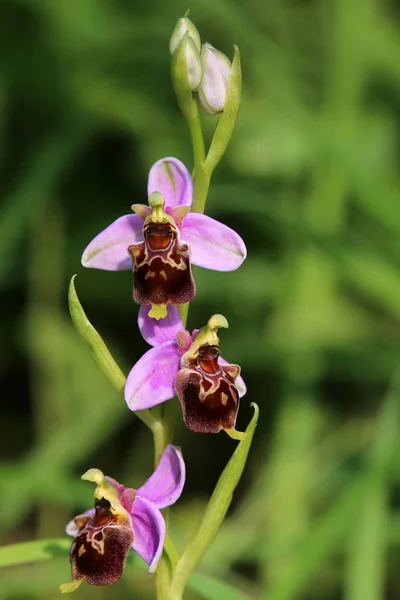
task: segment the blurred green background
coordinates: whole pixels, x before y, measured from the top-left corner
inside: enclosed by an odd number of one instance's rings
[[[238,272],[220,273],[196,269],[197,296],[190,310],[189,329],[201,327],[213,312],[223,312],[231,326],[220,334],[223,356],[241,366],[248,389],[237,421],[243,429],[251,418],[250,400],[259,403],[261,415],[249,459],[226,521],[198,571],[228,582],[254,600],[397,600],[400,596],[400,464],[399,460],[400,274],[400,180],[399,169],[400,113],[400,5],[394,0],[246,0],[158,1],[131,0],[0,0],[0,130],[2,199],[0,209],[1,360],[2,394],[0,450],[1,544],[62,535],[66,521],[91,505],[93,488],[78,477],[92,466],[130,485],[138,487],[152,471],[153,452],[150,434],[100,373],[71,325],[66,301],[69,278],[77,272],[76,289],[88,316],[127,373],[147,347],[138,334],[131,274],[84,270],[80,265],[81,251],[98,232],[136,203],[145,202],[148,168],[162,156],[175,155],[191,167],[191,145],[186,125],[175,104],[170,77],[169,37],[176,21],[188,9],[203,38],[231,56],[233,43],[241,49],[244,84],[242,107],[234,139],[214,176],[206,212],[236,229],[246,241],[249,256]],[[236,443],[225,435],[199,436],[180,427],[177,438],[187,462],[187,485],[170,518],[171,535],[181,550],[194,531],[209,496]],[[68,557],[63,553],[52,561],[0,570],[0,597],[15,600],[59,598],[58,585],[70,579]],[[131,564],[118,585],[102,589],[81,586],[79,598],[155,598],[153,577]],[[229,599],[227,591],[207,591],[203,585],[199,592],[188,590],[187,598]]]

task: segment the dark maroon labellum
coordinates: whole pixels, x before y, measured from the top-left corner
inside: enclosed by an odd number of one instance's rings
[[[240,371],[239,367],[235,365],[223,366],[218,364],[219,350],[218,346],[212,345],[200,346],[197,358],[187,360],[185,365],[180,369],[175,380],[175,388],[182,405],[184,419],[187,427],[197,432],[206,433],[217,433],[222,429],[234,429],[239,405],[239,396],[234,382]]]
[[[114,584],[122,575],[127,555],[134,538],[132,527],[118,523],[119,517],[111,513],[111,504],[103,498],[95,502],[95,516],[81,515],[74,520],[80,528],[71,546],[70,556],[73,580],[85,579],[88,584],[100,586]]]
[[[183,243],[179,243],[177,233],[170,223],[156,223],[150,222],[144,229],[144,241],[133,245],[129,246],[128,251],[132,258],[134,275],[134,299],[139,305],[160,304],[179,304],[188,302],[194,298],[195,288],[191,270],[189,245]]]

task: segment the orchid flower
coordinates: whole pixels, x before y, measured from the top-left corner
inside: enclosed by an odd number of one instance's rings
[[[185,465],[179,448],[168,444],[155,471],[145,483],[137,490],[125,487],[110,477],[106,476],[98,469],[89,469],[81,478],[98,484],[95,490],[95,508],[75,517],[67,526],[66,530],[69,535],[74,536],[70,552],[72,572],[72,581],[59,587],[63,593],[73,592],[84,580],[91,585],[108,585],[116,582],[122,575],[129,549],[133,548],[149,566],[149,572],[154,572],[162,553],[166,529],[165,522],[160,510],[176,502],[181,495],[185,479]]]
[[[156,162],[150,170],[148,181],[149,206],[136,204],[131,207],[136,214],[125,215],[119,218],[93,239],[83,253],[82,264],[86,267],[115,271],[133,269],[134,275],[134,300],[141,305],[151,305],[149,316],[156,319],[166,318],[168,304],[176,305],[188,302],[195,296],[195,287],[191,270],[191,264],[219,271],[231,271],[237,269],[246,257],[246,248],[240,236],[227,226],[205,215],[189,212],[193,197],[193,183],[190,174],[184,165],[177,158],[167,157]]]
[[[167,318],[156,326],[148,314],[148,308],[141,308],[139,315],[139,326],[146,341],[154,347],[145,353],[134,366],[128,375],[125,388],[125,399],[130,409],[135,411],[149,408],[172,398],[176,394],[181,402],[184,420],[188,428],[201,433],[217,433],[222,429],[236,439],[243,439],[243,434],[234,429],[239,406],[239,400],[246,392],[246,387],[240,375],[240,366],[230,364],[219,355],[219,340],[217,336],[217,328],[228,327],[227,320],[221,315],[214,315],[203,328],[190,333],[184,329],[176,307],[169,307]]]

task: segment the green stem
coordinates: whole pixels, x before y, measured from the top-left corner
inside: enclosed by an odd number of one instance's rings
[[[204,163],[203,163],[195,167],[194,188],[194,199],[192,205],[192,212],[204,214],[207,197],[211,179],[212,172],[209,172]]]
[[[165,418],[158,420],[151,426],[151,430],[153,435],[154,442],[155,458],[155,466],[156,468],[162,455],[165,449],[168,444],[172,443],[173,437],[173,428],[172,428],[169,416],[167,413],[170,404],[174,403],[174,398],[167,403],[166,407]]]
[[[187,104],[180,102],[181,108],[188,124],[192,143],[194,164],[194,196],[191,211],[204,214],[213,168],[206,165],[206,151],[200,115],[197,101],[192,98],[189,104],[190,110],[186,110]],[[157,426],[152,428],[155,447],[155,464],[157,465],[162,454],[167,444],[172,443],[176,418],[177,399],[175,397],[166,404],[164,419],[160,420]],[[175,562],[179,567],[181,563],[176,552],[174,564],[168,558],[168,553],[165,546],[157,571],[157,600],[165,600],[167,592],[175,580],[177,571],[175,567]],[[179,307],[180,316],[184,327],[186,327],[190,302]],[[182,593],[192,569],[189,565],[186,569],[186,574],[181,581]],[[178,86],[176,90],[178,100],[185,96]],[[167,510],[164,516],[168,516]]]
[[[178,306],[178,309],[181,320],[185,328],[187,324],[188,314],[190,305],[189,301],[188,303],[182,304]]]
[[[199,165],[205,163],[205,146],[201,122],[200,116],[198,108],[197,102],[194,102],[194,107],[192,115],[188,118],[188,122],[192,143],[194,160],[195,168]]]
[[[194,197],[191,210],[193,212],[204,213],[212,172],[206,165],[206,154],[205,145],[200,115],[197,101],[193,101],[193,109],[190,115],[187,119],[192,143],[194,163]]]
[[[205,167],[206,156],[204,139],[200,115],[197,102],[194,100],[193,110],[190,116],[187,120],[191,137],[194,161],[194,197],[192,207],[192,212],[204,213],[211,176],[211,172]]]

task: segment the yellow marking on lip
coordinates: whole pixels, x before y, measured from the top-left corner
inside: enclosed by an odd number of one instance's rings
[[[92,548],[98,552],[99,554],[104,555],[105,549],[104,539],[100,540],[100,541],[93,538],[90,541]]]
[[[135,245],[131,245],[128,247],[128,251],[129,253],[132,257],[137,258],[140,254],[141,253],[141,249]]]
[[[85,547],[82,545],[81,545],[78,551],[78,557],[81,557],[86,551]]]
[[[148,314],[149,317],[158,320],[166,317],[168,313],[166,306],[166,304],[152,304],[152,307]]]
[[[221,401],[223,406],[226,406],[228,401],[228,395],[223,392],[222,391],[221,397]]]

